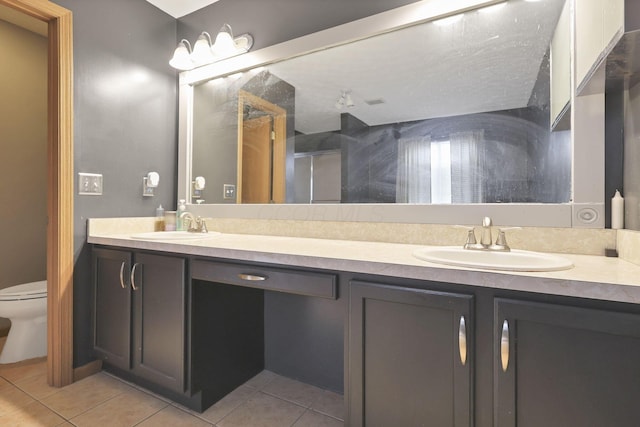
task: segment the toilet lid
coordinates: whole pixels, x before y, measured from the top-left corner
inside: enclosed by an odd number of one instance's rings
[[[22,284],[5,288],[0,290],[0,300],[12,300],[29,299],[42,298],[47,296],[47,280],[43,281],[40,281]]]

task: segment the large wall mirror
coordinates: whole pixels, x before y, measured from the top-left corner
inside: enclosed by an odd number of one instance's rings
[[[180,97],[180,196],[192,204],[220,205],[319,204],[361,204],[445,207],[465,211],[473,204],[499,210],[508,205],[530,204],[553,219],[543,225],[570,226],[572,187],[572,141],[569,114],[561,114],[570,109],[570,72],[552,72],[552,63],[570,62],[570,42],[552,52],[553,37],[569,24],[564,0],[456,1],[428,0],[246,55],[181,74]],[[194,189],[195,177],[204,177],[205,189]]]

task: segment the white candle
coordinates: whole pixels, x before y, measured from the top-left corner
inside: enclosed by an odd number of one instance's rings
[[[624,199],[617,189],[615,194],[611,201],[611,229],[624,229]]]

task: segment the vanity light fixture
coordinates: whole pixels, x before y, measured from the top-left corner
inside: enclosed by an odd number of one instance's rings
[[[249,34],[243,34],[234,38],[229,24],[224,24],[217,35],[214,44],[211,43],[211,35],[207,32],[202,32],[191,50],[191,46],[188,41],[184,39],[180,41],[169,63],[172,67],[182,71],[190,70],[196,67],[212,63],[244,53],[248,52],[253,45],[253,37]]]

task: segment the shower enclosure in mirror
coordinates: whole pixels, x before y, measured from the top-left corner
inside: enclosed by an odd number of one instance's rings
[[[429,204],[508,203],[568,203],[571,196],[571,137],[569,127],[555,127],[551,115],[550,48],[565,1],[561,0],[512,0],[425,22],[193,84],[191,176],[203,176],[208,184],[199,197],[206,203],[410,203]],[[232,197],[222,190],[224,185],[237,188]]]

